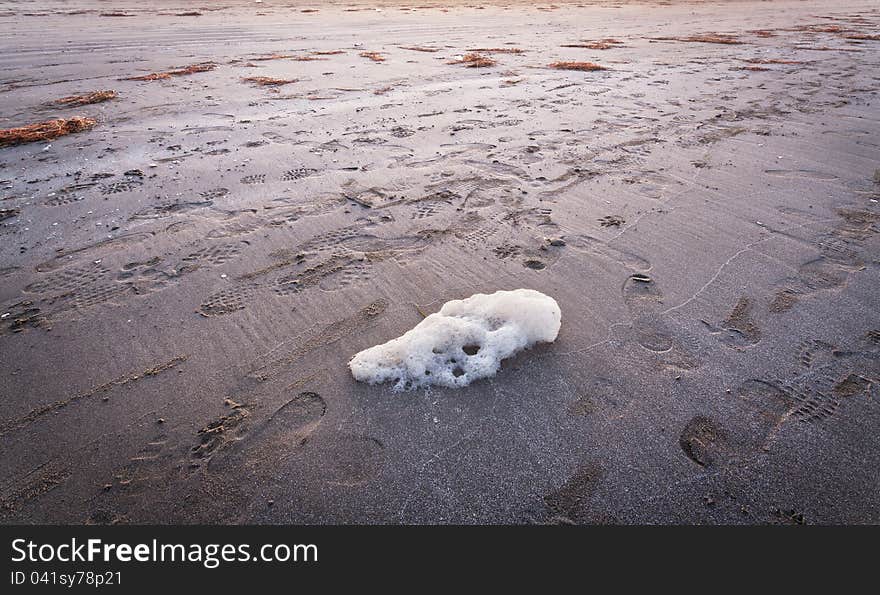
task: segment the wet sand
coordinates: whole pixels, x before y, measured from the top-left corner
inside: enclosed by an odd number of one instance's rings
[[[115,3],[0,1],[0,129],[78,115],[97,119],[95,127],[47,142],[0,148],[0,517],[10,523],[880,523],[880,391],[880,143],[880,14],[873,2],[717,2],[500,4],[286,3]],[[564,320],[557,340],[510,359],[495,378],[460,388],[398,392],[354,382],[346,365],[353,353],[400,335],[447,300],[523,286],[555,297]],[[56,99],[103,90],[119,92],[102,103],[60,107]],[[605,70],[572,72],[547,67],[557,61],[594,62]],[[456,62],[471,49],[497,63],[477,69]]]

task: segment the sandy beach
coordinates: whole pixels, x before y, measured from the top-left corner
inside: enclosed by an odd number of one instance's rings
[[[0,0],[0,130],[62,119],[67,135],[0,146],[0,517],[4,523],[880,524],[880,40],[880,8],[869,0],[681,2],[388,2]],[[354,354],[403,334],[450,300],[521,287],[554,297],[563,314],[558,339],[508,358],[496,376],[456,389],[434,387],[403,392],[355,381],[347,365]]]

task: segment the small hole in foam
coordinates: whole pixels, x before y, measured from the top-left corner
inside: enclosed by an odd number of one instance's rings
[[[475,344],[470,344],[462,347],[463,352],[470,356],[476,355],[480,351],[480,346]]]
[[[461,367],[457,366],[452,370],[453,377],[459,377],[464,375],[465,374],[464,370]]]

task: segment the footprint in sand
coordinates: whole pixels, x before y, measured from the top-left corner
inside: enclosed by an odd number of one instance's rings
[[[623,250],[619,250],[594,237],[586,235],[578,235],[570,236],[566,235],[565,238],[566,245],[577,251],[592,255],[599,256],[618,263],[627,269],[642,273],[646,273],[651,270],[652,266],[649,261],[635,254]]]
[[[46,301],[52,308],[51,316],[59,316],[70,311],[84,309],[106,303],[121,303],[135,295],[133,285],[121,284],[106,282],[83,288],[74,292],[51,298]]]
[[[416,220],[430,218],[449,210],[452,208],[452,204],[444,201],[425,201],[417,204],[409,217]]]
[[[604,471],[601,466],[595,463],[588,463],[580,466],[566,482],[557,489],[544,496],[544,502],[550,517],[548,522],[552,524],[560,524],[583,523],[595,520],[590,513],[589,501],[604,476]]]
[[[201,316],[208,317],[225,315],[245,309],[248,304],[255,299],[256,295],[260,289],[260,285],[249,283],[243,283],[238,285],[216,292],[206,297],[200,305],[197,311]]]
[[[183,257],[177,267],[178,270],[186,267],[199,267],[205,265],[221,265],[233,259],[240,253],[240,249],[236,245],[228,244],[218,244],[216,245],[208,245],[197,250]]]
[[[84,265],[74,266],[49,274],[37,281],[31,283],[24,288],[24,292],[28,293],[45,294],[61,293],[82,288],[94,283],[109,273],[107,268],[96,262]]]
[[[619,381],[610,378],[596,377],[591,379],[582,386],[576,399],[569,403],[566,409],[569,415],[577,417],[586,417],[597,415],[603,418],[607,422],[615,422],[636,415],[638,400],[631,391],[626,390],[621,387]]]
[[[749,379],[742,383],[734,392],[737,398],[741,400],[751,413],[751,422],[757,426],[757,431],[752,434],[760,437],[758,446],[763,446],[766,438],[786,417],[797,401],[791,396],[774,383],[757,379]]]
[[[132,178],[106,184],[101,187],[101,193],[108,198],[111,195],[132,191],[143,185],[143,180]]]
[[[853,378],[859,377],[841,371],[840,367],[833,365],[829,365],[815,368],[782,384],[780,388],[797,401],[796,405],[788,412],[787,416],[794,420],[805,422],[813,422],[825,420],[836,414],[841,404],[841,398],[845,396],[853,396],[857,391],[850,390],[850,385],[854,386],[858,384]]]
[[[835,290],[846,286],[850,275],[864,269],[864,260],[861,255],[862,242],[877,231],[877,223],[880,219],[880,214],[856,209],[837,209],[840,220],[831,232],[820,237],[816,243],[820,255],[800,265],[796,274],[781,281],[778,289],[768,306],[770,312],[779,313],[791,310],[801,298],[807,297],[822,291]]]
[[[320,289],[327,292],[337,291],[355,285],[368,281],[372,275],[372,269],[368,262],[356,260],[347,264],[338,270],[323,277],[317,284]]]
[[[318,169],[302,167],[288,170],[282,175],[281,180],[284,181],[293,181],[312,176],[318,174]]]
[[[253,425],[240,436],[228,441],[211,456],[208,463],[208,470],[214,472],[226,472],[231,470],[260,467],[264,468],[277,464],[305,444],[317,428],[326,412],[326,403],[319,394],[312,392],[301,392],[278,408],[268,419],[258,425]]]
[[[860,396],[869,397],[880,369],[880,348],[869,333],[851,343],[851,349],[842,349],[832,344],[818,340],[805,340],[800,344],[796,358],[799,370],[786,378],[762,379],[750,379],[743,382],[734,393],[753,413],[749,422],[759,430],[750,434],[762,437],[756,447],[766,450],[781,425],[788,422],[816,423],[824,421],[835,415],[848,400]]]
[[[208,209],[213,206],[213,200],[205,200],[203,201],[187,201],[165,202],[142,209],[136,212],[129,217],[129,221],[160,219],[169,217],[173,217],[187,213],[204,209]]]
[[[67,185],[54,192],[49,194],[43,205],[49,207],[57,207],[81,201],[87,198],[88,191],[99,184],[96,182],[86,182],[84,183],[76,183]]]
[[[687,370],[699,367],[700,361],[697,355],[701,350],[699,341],[694,337],[673,327],[661,318],[651,317],[640,317],[634,321],[635,342],[645,350],[651,353],[660,365],[664,367],[679,370]]]
[[[628,332],[630,338],[645,350],[651,353],[662,366],[679,369],[691,369],[699,366],[699,360],[696,355],[700,350],[699,340],[680,329],[676,329],[660,311],[662,304],[662,293],[654,280],[645,273],[634,273],[627,278],[622,289],[624,301],[633,316],[633,320]]]
[[[248,429],[248,421],[252,412],[245,406],[227,399],[225,403],[232,408],[230,412],[211,422],[198,431],[199,443],[192,448],[192,456],[197,459],[210,459],[214,453],[242,437]]]
[[[817,245],[823,257],[832,263],[845,268],[858,269],[864,266],[864,261],[860,254],[857,243],[853,241],[835,234],[828,234],[820,239]]]
[[[835,352],[836,348],[834,345],[820,340],[812,339],[808,339],[801,342],[798,347],[798,362],[805,368],[815,368],[832,364],[835,360],[836,356]]]
[[[130,232],[111,238],[102,240],[73,249],[59,251],[50,259],[35,266],[34,270],[41,273],[54,271],[68,266],[75,262],[86,260],[94,261],[102,259],[107,255],[113,254],[139,243],[152,239],[156,235],[155,232]]]
[[[229,190],[226,188],[219,187],[215,188],[209,189],[199,193],[202,198],[206,200],[214,200],[222,198],[229,194]]]
[[[654,280],[649,275],[641,273],[634,273],[629,276],[624,283],[622,291],[624,301],[632,313],[636,315],[640,315],[647,314],[658,309],[662,302],[662,293]]]
[[[109,302],[120,303],[128,299],[135,294],[135,286],[125,283],[119,283],[105,279],[110,270],[97,262],[92,264],[80,266],[74,265],[45,275],[25,287],[22,292],[36,295],[31,299],[20,300],[16,303],[4,306],[3,310],[8,314],[2,325],[12,332],[20,332],[26,328],[40,326],[48,323],[51,319],[62,318],[67,314]]]
[[[682,433],[680,444],[690,458],[697,463],[707,467],[717,462],[727,464],[734,458],[749,459],[769,450],[770,444],[779,428],[788,418],[798,401],[774,382],[752,378],[743,382],[731,393],[740,403],[745,411],[732,417],[726,418],[725,423],[738,427],[736,444],[727,439],[728,433],[718,425],[717,430],[721,433],[713,440],[713,426],[704,426],[698,423],[689,425]],[[702,457],[708,457],[701,464]]]
[[[711,467],[722,462],[726,456],[728,448],[726,431],[713,419],[702,416],[695,416],[684,427],[679,437],[679,445],[684,454],[692,461],[702,467]]]
[[[534,271],[542,271],[554,265],[559,259],[563,253],[564,248],[550,244],[542,244],[538,249],[534,248],[512,244],[503,244],[492,251],[496,257],[503,260],[507,258],[518,258],[523,266]]]
[[[241,178],[240,181],[242,184],[249,185],[261,184],[265,183],[266,179],[266,174],[251,174],[253,175],[248,175]]]
[[[733,349],[740,350],[756,344],[761,340],[762,332],[753,318],[753,302],[748,296],[742,296],[737,302],[728,317],[717,326],[703,321],[711,334],[715,335],[722,344]]]
[[[616,215],[608,215],[598,219],[599,226],[607,228],[618,228],[624,224],[625,220],[622,216]]]
[[[769,311],[776,313],[788,311],[802,298],[810,296],[821,291],[837,289],[845,286],[850,272],[844,267],[823,256],[807,262],[800,266],[796,275],[785,279],[780,283],[781,287],[775,294],[768,307]]]

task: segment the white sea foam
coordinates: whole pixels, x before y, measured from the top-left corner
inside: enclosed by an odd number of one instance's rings
[[[494,376],[498,370],[502,360],[539,342],[554,342],[561,324],[561,310],[554,299],[537,291],[525,288],[511,291],[499,291],[492,294],[476,294],[464,300],[453,300],[444,304],[439,312],[430,315],[402,336],[356,354],[348,364],[356,380],[371,383],[395,381],[395,389],[414,388],[429,385],[463,387],[478,379]]]

